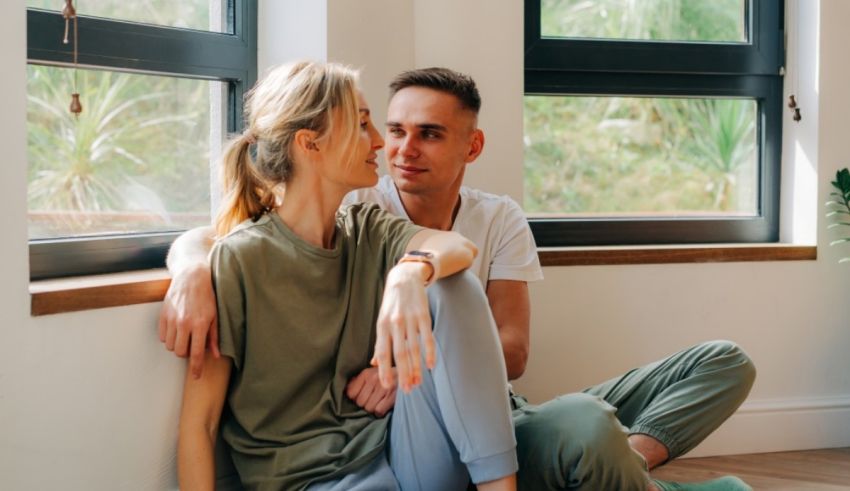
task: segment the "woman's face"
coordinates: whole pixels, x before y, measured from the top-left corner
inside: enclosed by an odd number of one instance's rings
[[[358,90],[359,127],[354,149],[337,148],[331,149],[336,155],[331,156],[330,164],[338,169],[338,179],[347,187],[354,189],[373,186],[377,183],[378,175],[377,151],[383,147],[384,141],[381,135],[373,125],[368,105],[362,93]],[[339,139],[331,137],[330,142],[339,141]],[[348,152],[350,159],[345,158]]]

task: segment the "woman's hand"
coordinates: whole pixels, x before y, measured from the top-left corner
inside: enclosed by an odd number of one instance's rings
[[[431,370],[436,364],[436,346],[433,334],[428,301],[425,289],[425,280],[433,273],[432,266],[426,263],[405,262],[397,265],[391,269],[387,277],[382,303],[377,322],[377,337],[372,365],[377,365],[382,387],[389,389],[396,383],[392,368],[394,359],[399,387],[405,392],[409,392],[422,381],[421,352],[420,342],[424,344],[426,365]]]

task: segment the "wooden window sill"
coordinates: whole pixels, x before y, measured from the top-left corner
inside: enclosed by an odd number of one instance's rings
[[[718,262],[783,261],[815,260],[818,256],[816,246],[800,246],[781,244],[767,244],[737,245],[582,247],[560,248],[539,248],[540,264],[548,266],[617,265]],[[31,315],[36,316],[162,301],[170,283],[170,278],[166,269],[143,271],[40,281],[30,283],[31,303]]]
[[[545,248],[538,249],[541,266],[624,265],[723,262],[784,261],[817,260],[817,246],[806,246],[783,244],[731,244],[702,245],[640,246]]]
[[[171,281],[166,269],[154,269],[141,271],[36,281],[30,283],[31,305],[31,315],[36,316],[137,304],[162,301]]]

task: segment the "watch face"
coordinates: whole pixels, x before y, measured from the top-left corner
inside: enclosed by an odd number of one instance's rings
[[[411,256],[417,256],[429,259],[433,258],[433,253],[425,251],[417,250],[414,250],[407,252],[406,255]]]

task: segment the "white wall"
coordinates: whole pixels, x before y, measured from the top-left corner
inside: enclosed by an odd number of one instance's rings
[[[270,66],[298,59],[326,60],[328,45],[328,0],[259,0],[258,5],[259,31],[258,36],[258,75],[262,75]]]
[[[759,368],[759,377],[746,408],[703,446],[701,452],[734,452],[850,445],[850,359],[845,354],[850,344],[849,268],[835,263],[850,250],[827,247],[832,231],[826,231],[821,206],[828,193],[827,177],[850,162],[847,142],[850,95],[845,90],[850,71],[844,51],[850,37],[843,24],[850,16],[850,4],[841,0],[819,1],[820,37],[802,44],[822,46],[814,85],[805,91],[804,121],[785,138],[799,138],[812,170],[817,170],[817,205],[797,215],[797,222],[815,223],[819,260],[804,262],[545,268],[546,280],[532,286],[533,318],[532,358],[526,376],[515,385],[536,401],[593,383],[692,343],[713,338],[733,338],[749,351]],[[25,173],[25,2],[19,0],[6,7],[11,20],[0,33],[0,62],[5,68],[0,87],[4,100],[0,131],[5,160],[0,169],[0,192],[5,210],[0,219],[5,238],[0,247],[0,330],[0,489],[174,489],[174,450],[183,363],[162,348],[155,335],[157,304],[37,318],[28,316]],[[327,28],[327,46],[308,43],[282,45],[278,31],[282,21],[268,14],[281,5],[261,0],[261,68],[295,55],[339,59],[364,67],[367,96],[378,114],[385,108],[384,81],[397,70],[443,64],[470,73],[479,81],[485,102],[480,123],[489,136],[485,154],[469,173],[470,184],[521,198],[522,2],[428,0],[413,2],[327,0],[327,20],[303,27],[308,35]]]

